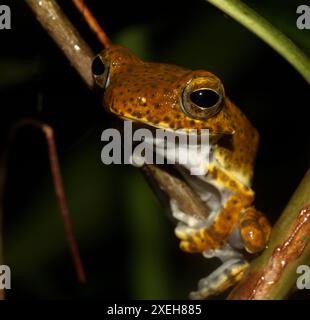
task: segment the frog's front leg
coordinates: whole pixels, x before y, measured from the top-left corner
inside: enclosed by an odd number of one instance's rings
[[[187,252],[203,252],[210,249],[220,248],[229,241],[233,230],[238,233],[237,241],[241,240],[244,247],[248,252],[253,253],[261,251],[265,246],[269,238],[271,228],[266,218],[251,205],[254,199],[254,191],[229,175],[221,169],[211,164],[208,174],[209,175],[208,182],[213,185],[224,193],[223,190],[229,190],[230,194],[223,205],[212,221],[208,221],[205,226],[192,226],[182,224],[177,227],[175,232],[177,236],[181,241],[180,245],[181,249]],[[232,237],[231,241],[234,242],[237,237]],[[240,248],[240,243],[235,246]]]

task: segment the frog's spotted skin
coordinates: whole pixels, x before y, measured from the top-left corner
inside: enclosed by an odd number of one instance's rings
[[[175,232],[177,236],[181,241],[180,246],[182,250],[189,252],[201,252],[206,258],[217,257],[223,261],[222,266],[200,282],[198,291],[193,293],[192,298],[203,299],[220,292],[239,281],[247,267],[247,263],[239,252],[244,249],[251,254],[261,251],[266,246],[270,233],[270,226],[266,218],[252,206],[254,199],[254,191],[250,188],[259,137],[257,132],[245,116],[227,97],[223,96],[221,110],[202,120],[184,113],[182,107],[182,96],[189,84],[194,84],[195,89],[207,88],[211,90],[222,86],[220,80],[210,72],[204,71],[193,71],[172,65],[143,62],[129,50],[120,46],[113,45],[105,50],[99,55],[100,59],[109,69],[109,74],[103,94],[103,103],[105,108],[123,119],[127,119],[153,127],[171,130],[182,129],[188,131],[192,129],[208,129],[211,135],[217,143],[213,145],[210,162],[207,174],[194,178],[188,174],[188,167],[184,168],[176,166],[186,181],[205,203],[209,211],[209,215],[203,220],[199,220],[180,210],[176,201],[171,198],[171,207],[173,215],[179,222]]]

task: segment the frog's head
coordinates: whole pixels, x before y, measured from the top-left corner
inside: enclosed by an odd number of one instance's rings
[[[225,96],[224,88],[221,81],[212,73],[205,71],[192,71],[172,65],[165,64],[144,62],[126,48],[113,45],[96,56],[92,65],[92,70],[95,82],[104,90],[103,101],[105,108],[109,111],[123,118],[139,122],[154,127],[171,130],[182,129],[186,130],[197,129],[209,129],[211,134],[234,134],[234,129],[231,125],[228,109],[229,100]]]

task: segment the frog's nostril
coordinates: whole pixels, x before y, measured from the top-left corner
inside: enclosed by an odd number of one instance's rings
[[[201,108],[208,108],[212,107],[217,104],[220,98],[218,94],[214,91],[209,89],[200,89],[195,91],[190,94],[190,100],[196,105]]]
[[[92,72],[94,76],[99,76],[103,74],[104,74],[106,68],[105,65],[99,56],[96,56],[92,63]]]

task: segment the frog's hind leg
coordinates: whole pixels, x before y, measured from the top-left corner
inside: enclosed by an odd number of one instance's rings
[[[244,259],[240,258],[234,258],[226,261],[217,269],[205,278],[201,279],[198,284],[198,290],[190,293],[190,299],[195,300],[202,300],[207,299],[212,296],[218,295],[222,293],[237,283],[241,280],[245,271],[249,265]]]

